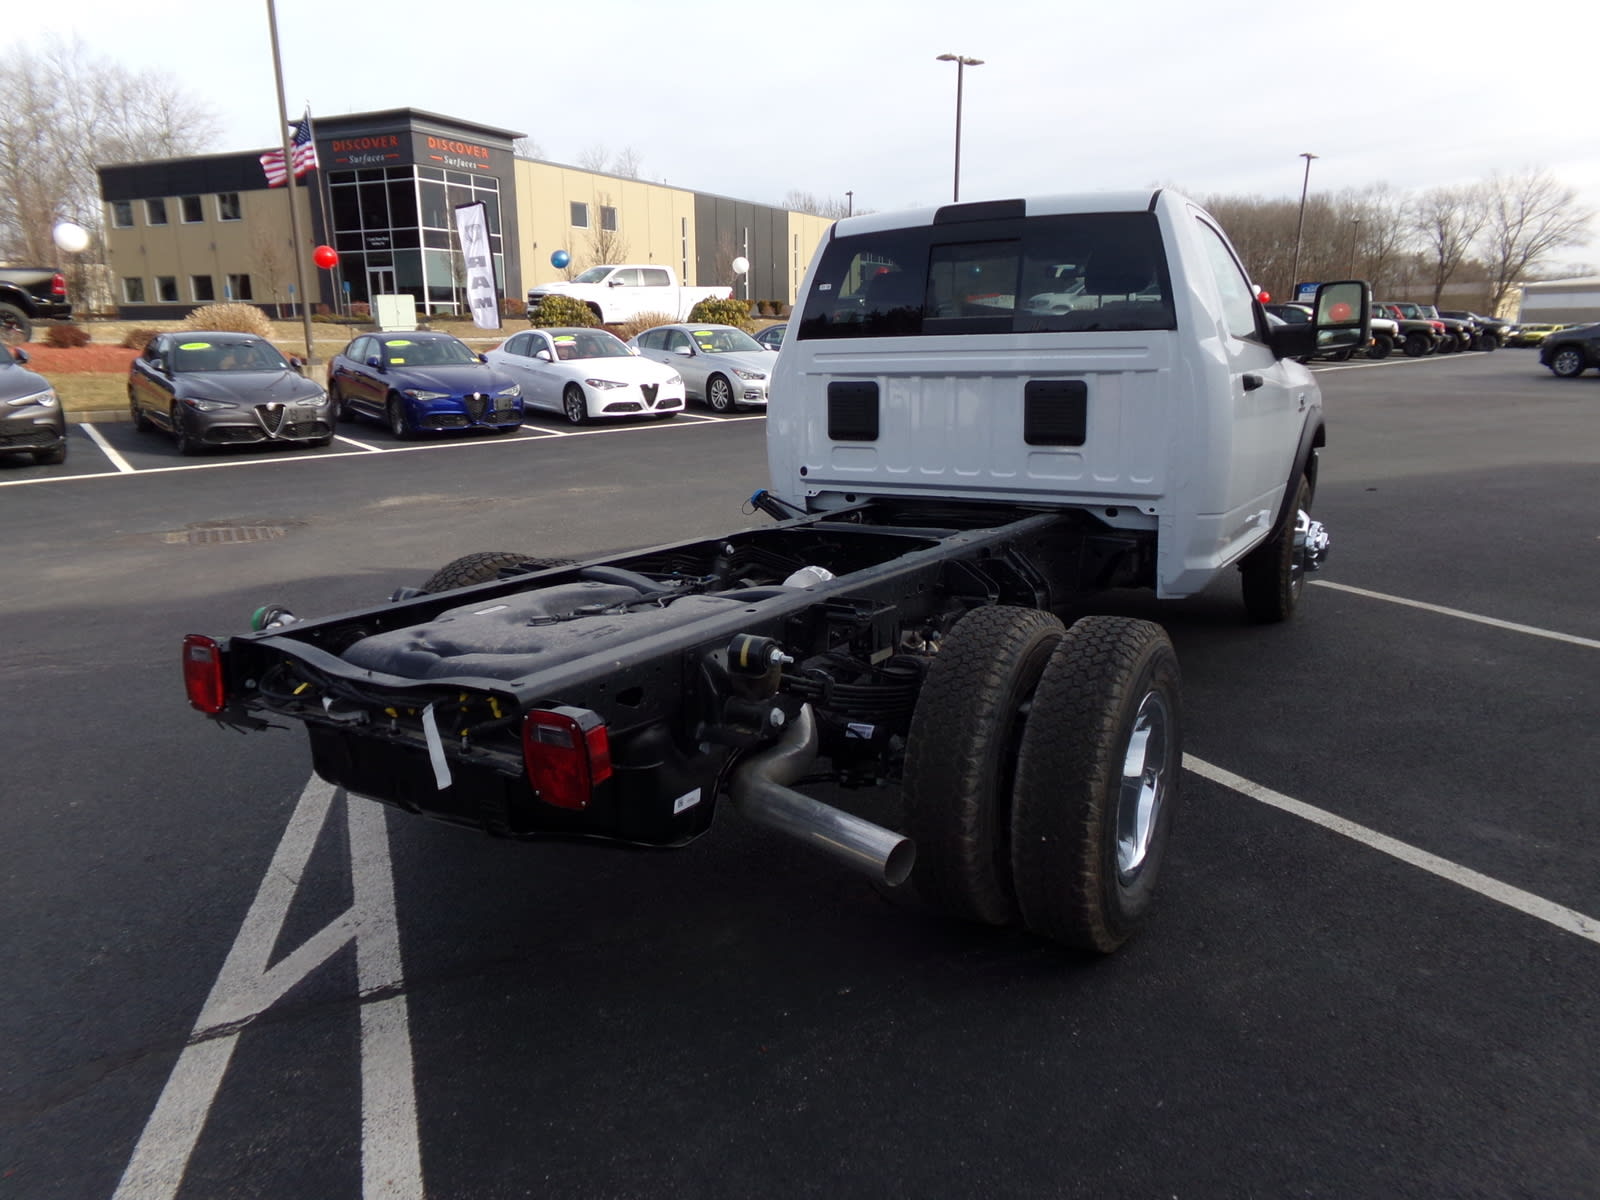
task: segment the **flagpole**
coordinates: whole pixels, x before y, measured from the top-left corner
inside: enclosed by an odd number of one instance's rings
[[[295,199],[296,172],[287,112],[274,0],[266,0],[271,40],[284,160],[291,226],[291,235],[293,239],[307,362],[315,362],[305,251]]]
[[[334,245],[335,237],[330,220],[328,190],[326,182],[322,177],[322,169],[319,161],[317,168],[318,180],[311,186],[316,196],[323,223],[324,234],[327,244]],[[337,312],[344,314],[342,287],[342,269],[340,264],[336,264],[332,270],[335,306]],[[314,126],[307,101],[304,118],[312,146],[316,146],[316,138]]]

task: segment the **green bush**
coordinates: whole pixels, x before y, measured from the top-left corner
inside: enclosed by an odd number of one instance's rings
[[[203,305],[190,312],[180,327],[187,329],[252,334],[271,341],[274,333],[272,323],[264,311],[253,305],[235,302]]]
[[[89,344],[92,336],[85,328],[71,324],[48,325],[43,340],[46,345],[57,348],[76,348]]]
[[[538,306],[529,310],[528,317],[533,327],[546,328],[568,326],[595,326],[600,324],[599,319],[585,303],[572,297],[560,295],[550,295],[544,297]]]
[[[690,323],[721,324],[735,326],[748,332],[753,328],[750,316],[750,304],[746,301],[733,299],[713,300],[700,301],[691,311],[688,318]]]

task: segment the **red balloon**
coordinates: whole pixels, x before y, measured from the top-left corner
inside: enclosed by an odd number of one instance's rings
[[[1271,294],[1264,289],[1263,289],[1258,292],[1258,300],[1262,303],[1267,303],[1271,302]]]
[[[325,269],[331,269],[339,264],[339,255],[331,246],[321,245],[314,248],[313,259],[317,267]]]
[[[1335,322],[1345,322],[1351,319],[1352,309],[1347,302],[1336,302],[1330,308],[1329,315],[1331,320]]]

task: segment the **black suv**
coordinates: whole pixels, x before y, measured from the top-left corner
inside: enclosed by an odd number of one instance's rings
[[[1560,378],[1576,378],[1589,368],[1600,366],[1600,324],[1588,324],[1560,330],[1546,336],[1539,344],[1540,361]]]
[[[1504,343],[1512,326],[1510,322],[1464,310],[1440,310],[1440,317],[1468,322],[1474,329],[1470,348],[1487,352],[1496,350]]]

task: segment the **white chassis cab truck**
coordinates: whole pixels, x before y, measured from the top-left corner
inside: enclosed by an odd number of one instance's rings
[[[1185,197],[1166,190],[976,203],[842,220],[819,247],[776,369],[768,418],[769,487],[750,498],[774,523],[722,536],[564,562],[514,550],[471,553],[375,607],[305,621],[269,605],[245,635],[185,638],[182,667],[191,704],[218,722],[252,730],[298,720],[308,731],[313,767],[325,780],[401,809],[512,838],[673,847],[705,834],[724,805],[865,873],[894,897],[1096,952],[1112,952],[1149,917],[1178,797],[1183,723],[1178,661],[1159,624],[1084,612],[1098,589],[1144,585],[1165,598],[1190,595],[1237,567],[1251,619],[1286,620],[1328,548],[1327,533],[1309,517],[1324,429],[1319,389],[1299,358],[1367,343],[1370,290],[1359,281],[1322,284],[1308,325],[1269,324],[1245,269],[1214,219]],[[849,795],[889,787],[901,804],[895,829],[852,813]],[[1065,311],[1041,311],[1026,298],[1065,288],[1075,299]]]

